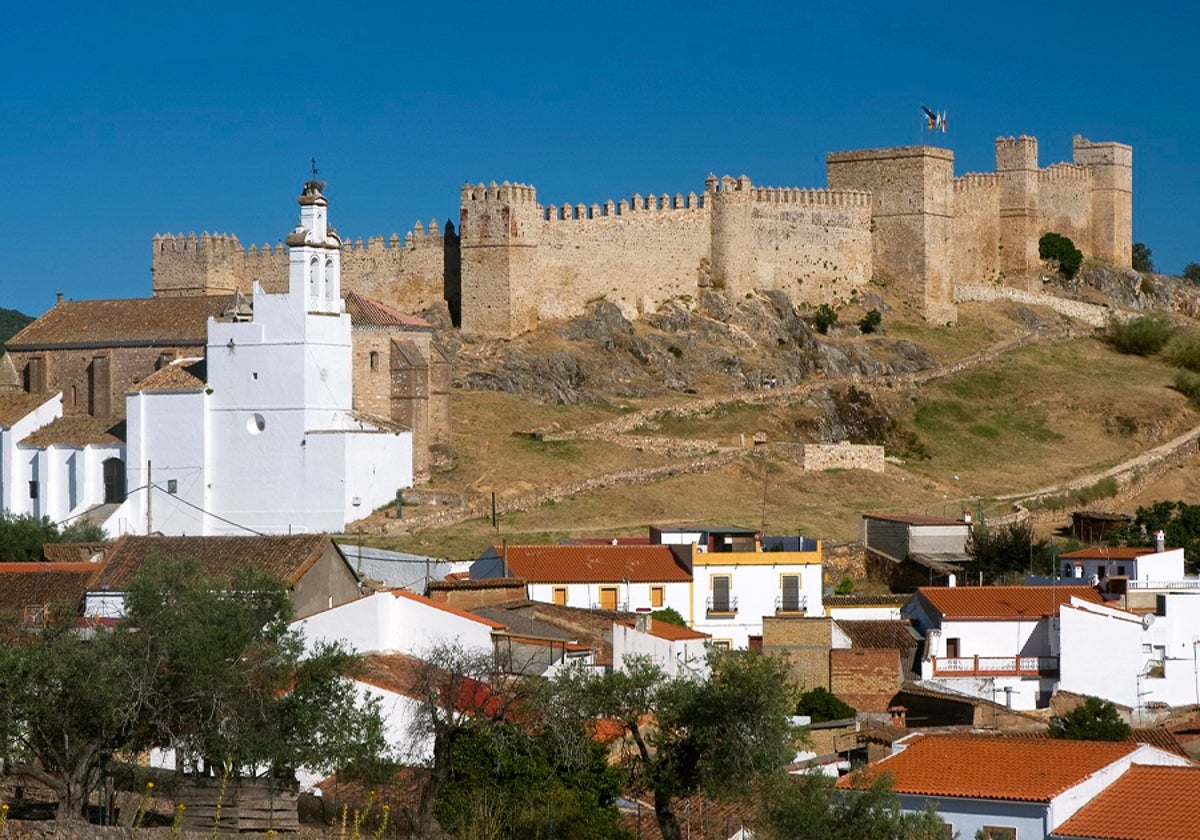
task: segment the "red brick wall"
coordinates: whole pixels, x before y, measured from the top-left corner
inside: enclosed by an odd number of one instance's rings
[[[899,651],[892,649],[836,649],[830,651],[830,690],[841,699],[861,712],[886,712],[891,699],[899,689],[902,681]]]

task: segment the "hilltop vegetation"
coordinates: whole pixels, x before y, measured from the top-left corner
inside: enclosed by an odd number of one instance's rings
[[[16,310],[0,308],[0,352],[2,352],[4,343],[34,319]]]

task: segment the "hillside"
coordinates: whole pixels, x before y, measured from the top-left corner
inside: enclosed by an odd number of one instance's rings
[[[866,307],[846,306],[828,337],[817,334],[803,316],[768,294],[731,302],[711,293],[694,303],[682,300],[632,324],[601,301],[585,317],[507,342],[454,340],[459,361],[455,380],[453,467],[411,493],[401,522],[380,513],[354,527],[374,542],[451,557],[474,557],[487,542],[555,539],[571,535],[642,535],[648,524],[707,520],[839,540],[855,539],[862,510],[958,515],[968,504],[988,515],[1010,512],[1013,502],[1048,488],[1061,491],[1079,482],[1090,505],[1131,504],[1151,488],[1136,482],[1117,499],[1105,500],[1112,487],[1092,488],[1100,474],[1200,426],[1198,412],[1172,386],[1175,369],[1160,359],[1120,355],[1100,339],[1097,330],[1045,308],[1012,303],[963,304],[957,326],[939,328],[918,323],[881,294],[868,305],[884,312],[882,334],[862,335],[854,325]],[[890,462],[884,474],[855,471],[803,472],[784,443],[838,441],[884,444]],[[1188,311],[1190,298],[1172,303],[1174,290],[1145,295],[1139,300],[1077,288],[1079,298]],[[1041,509],[1045,526],[1057,525],[1078,502],[1078,493]],[[1144,468],[1184,497],[1195,490],[1184,475]],[[493,492],[501,515],[497,530],[489,520]]]
[[[0,308],[0,350],[1,352],[6,341],[34,319],[18,311]]]

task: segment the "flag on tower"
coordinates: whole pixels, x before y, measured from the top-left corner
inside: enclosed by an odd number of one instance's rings
[[[947,116],[945,111],[936,112],[923,105],[921,107],[925,115],[928,129],[932,131],[940,131],[945,134],[947,130]]]

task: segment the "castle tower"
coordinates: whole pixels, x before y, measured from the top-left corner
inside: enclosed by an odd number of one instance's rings
[[[1076,164],[1087,166],[1092,175],[1091,209],[1092,255],[1098,259],[1122,266],[1132,266],[1132,150],[1130,146],[1114,142],[1092,143],[1077,134],[1073,140],[1073,159]]]
[[[161,234],[153,236],[151,269],[153,294],[158,297],[229,294],[242,287],[240,280],[244,257],[244,252],[236,236],[212,235],[206,231],[198,237],[194,234],[184,235]]]
[[[506,182],[500,185],[467,185],[462,188],[460,209],[461,299],[461,328],[464,333],[490,335],[513,336],[535,327],[537,306],[534,262],[539,241],[543,214],[536,200],[536,190],[531,186]]]
[[[706,180],[706,201],[712,201],[711,230],[711,276],[713,285],[739,296],[755,287],[754,264],[753,201],[752,182],[743,174],[738,180],[726,175],[719,183],[713,176]]]
[[[1042,232],[1038,230],[1039,197],[1038,192],[1038,151],[1036,138],[1022,135],[1016,138],[997,138],[995,145],[996,171],[999,178],[999,214],[1000,272],[1005,275],[1032,278],[1040,264],[1038,240]]]
[[[827,154],[827,185],[832,190],[858,190],[871,192],[873,235],[872,252],[875,277],[895,285],[919,303],[925,320],[935,323],[950,323],[958,318],[953,301],[948,242],[953,208],[953,152],[929,145],[893,148]]]

